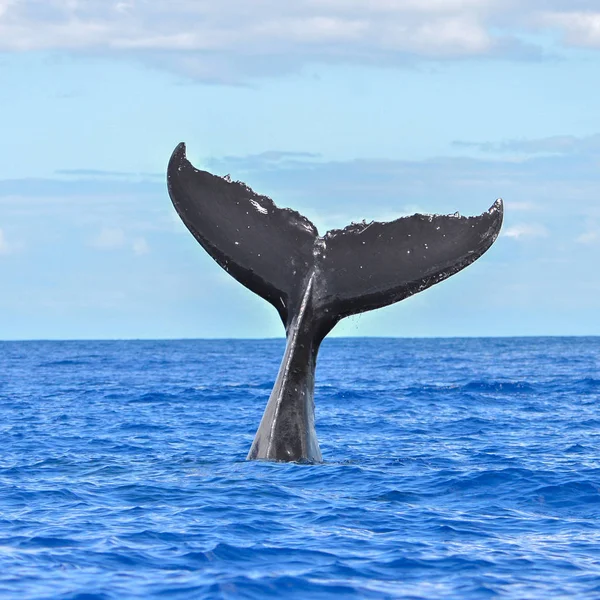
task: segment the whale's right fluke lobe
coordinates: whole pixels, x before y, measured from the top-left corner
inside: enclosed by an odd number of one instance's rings
[[[189,230],[214,260],[242,284],[275,306],[286,328],[287,346],[276,381],[248,458],[293,461],[301,460],[320,461],[321,456],[315,432],[313,393],[317,353],[322,340],[341,318],[394,303],[425,289],[460,271],[481,256],[495,241],[502,225],[503,205],[499,200],[486,212],[476,217],[415,215],[384,223],[357,224],[319,236],[317,230],[309,220],[293,210],[278,208],[270,198],[258,194],[245,185],[195,169],[185,157],[185,145],[181,144],[174,151],[168,166],[168,190],[176,210]]]
[[[404,299],[431,286],[456,273],[476,260],[493,244],[501,228],[503,217],[503,201],[497,200],[488,211],[477,217],[470,217],[416,214],[389,222],[354,224],[342,230],[331,231],[326,234],[318,262],[319,274],[325,281],[319,301],[322,305],[342,317],[378,308]]]

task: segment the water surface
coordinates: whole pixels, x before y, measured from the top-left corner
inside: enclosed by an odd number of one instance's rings
[[[0,342],[0,597],[25,599],[228,598],[536,598],[600,598],[600,338],[425,340],[377,339],[326,340],[317,372],[317,431],[326,463],[314,466],[244,461],[264,409],[283,352],[284,340],[248,341]]]

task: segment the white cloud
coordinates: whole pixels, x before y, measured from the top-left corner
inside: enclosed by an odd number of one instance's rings
[[[12,253],[13,249],[12,245],[8,242],[2,229],[0,229],[0,256],[3,255],[7,255],[11,253]],[[0,4],[0,8],[1,10],[1,6]]]
[[[116,250],[128,248],[137,256],[142,256],[150,252],[150,247],[147,241],[144,237],[137,237],[130,239],[124,230],[119,228],[104,228],[89,242],[92,247],[102,250]]]
[[[91,245],[96,248],[104,250],[109,250],[118,249],[124,247],[126,242],[125,232],[121,229],[115,228],[103,228],[98,235],[91,240]]]
[[[541,22],[550,26],[558,28],[564,34],[565,42],[569,45],[596,48],[600,48],[600,12],[596,11],[569,11],[565,12],[552,12],[546,13],[541,17]]]
[[[510,201],[506,203],[506,209],[511,211],[520,212],[525,212],[536,211],[540,210],[540,206],[534,203],[526,201],[522,202],[516,202]]]
[[[537,224],[518,224],[507,228],[503,232],[501,236],[515,239],[548,237],[548,230],[543,225]]]
[[[14,2],[11,0],[0,0],[0,17],[2,17],[7,11],[9,7]]]
[[[576,239],[577,242],[586,245],[591,245],[595,244],[600,243],[600,227],[595,227],[590,225],[585,232],[578,236]]]
[[[544,52],[532,47],[531,34],[559,30],[566,45],[600,47],[600,12],[585,10],[588,4],[585,0],[533,0],[527,3],[494,0],[298,0],[289,3],[278,0],[173,0],[169,3],[127,0],[19,0],[0,0],[0,51],[59,50],[74,52],[84,51],[127,54],[200,78],[239,80],[249,76],[270,75],[295,69],[312,62],[345,62],[375,64],[402,64],[409,58],[421,57],[444,60],[468,56],[529,55]]]
[[[0,257],[3,256],[13,255],[14,254],[20,252],[25,248],[25,244],[19,241],[15,241],[11,237],[7,237],[3,229],[0,228]]]
[[[132,246],[132,250],[136,256],[141,256],[150,253],[150,248],[145,238],[141,237],[133,239]]]

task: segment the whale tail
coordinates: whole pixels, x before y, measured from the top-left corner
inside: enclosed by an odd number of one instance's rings
[[[241,283],[273,305],[287,329],[300,308],[307,283],[313,274],[313,309],[320,322],[323,337],[343,317],[385,306],[404,299],[453,275],[479,258],[495,241],[502,225],[503,213],[502,200],[497,200],[487,212],[475,217],[428,215],[417,214],[392,221],[355,224],[319,236],[317,229],[306,217],[291,209],[277,207],[270,198],[256,193],[244,184],[195,169],[186,158],[185,145],[181,142],[174,151],[168,166],[168,190],[177,212],[189,230],[215,261]]]
[[[314,423],[314,377],[319,344],[342,317],[385,306],[404,299],[453,275],[480,257],[493,243],[499,234],[503,217],[502,200],[496,201],[488,211],[477,217],[429,215],[417,214],[392,221],[355,224],[320,236],[315,226],[305,217],[290,209],[277,207],[270,198],[256,193],[244,184],[195,169],[186,158],[184,144],[179,144],[170,158],[167,176],[169,194],[180,217],[197,240],[216,262],[242,284],[272,304],[277,310],[286,329],[287,345],[277,379],[248,457],[254,459],[321,461]]]

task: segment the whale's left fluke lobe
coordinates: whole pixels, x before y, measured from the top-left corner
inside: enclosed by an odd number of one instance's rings
[[[278,208],[270,198],[256,193],[244,184],[195,169],[186,158],[184,144],[179,144],[169,162],[167,177],[169,194],[178,213],[189,230],[209,254],[238,281],[275,306],[286,328],[287,346],[277,379],[248,457],[254,459],[321,461],[314,423],[314,378],[318,349],[322,340],[341,318],[394,303],[425,289],[460,271],[481,256],[495,241],[502,225],[503,204],[497,200],[488,211],[476,217],[462,217],[458,215],[415,215],[384,223],[377,222],[357,224],[319,236],[315,226],[296,211]]]
[[[185,143],[176,147],[169,162],[167,176],[169,194],[179,215],[189,230],[209,254],[238,281],[276,307],[283,321],[287,325],[290,304],[300,294],[303,281],[313,260],[313,246],[318,234],[316,227],[307,219],[294,210],[278,208],[270,198],[256,193],[243,183],[231,181],[194,168],[186,157]]]

